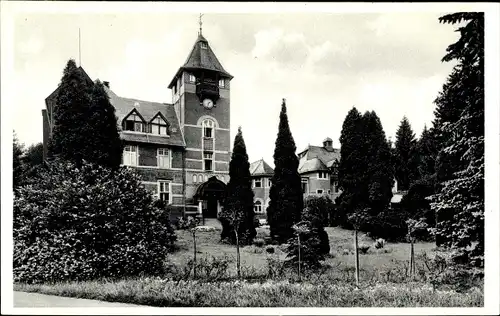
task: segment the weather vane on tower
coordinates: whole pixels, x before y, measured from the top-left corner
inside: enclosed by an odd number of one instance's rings
[[[202,33],[202,18],[203,14],[200,13],[199,18],[199,34],[201,37]]]

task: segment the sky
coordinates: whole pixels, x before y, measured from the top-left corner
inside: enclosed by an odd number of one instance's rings
[[[271,165],[278,128],[281,99],[286,98],[289,123],[299,153],[310,145],[321,145],[324,138],[331,137],[337,149],[343,121],[353,105],[361,112],[374,110],[380,117],[386,136],[393,139],[403,116],[407,116],[417,137],[425,125],[430,126],[433,119],[434,101],[453,65],[441,62],[447,47],[458,39],[456,26],[438,23],[438,17],[444,13],[298,13],[277,13],[206,13],[203,17],[203,34],[226,70],[234,76],[231,85],[231,138],[235,137],[237,129],[241,125],[250,162],[263,158]],[[81,64],[91,78],[109,81],[112,90],[120,96],[167,103],[171,102],[171,92],[166,86],[187,57],[197,37],[198,29],[198,13],[105,13],[56,14],[23,12],[13,16],[14,56],[14,85],[22,88],[14,92],[13,124],[18,138],[27,145],[42,141],[42,110],[45,106],[44,100],[57,86],[68,58],[79,60],[78,30],[81,29]]]

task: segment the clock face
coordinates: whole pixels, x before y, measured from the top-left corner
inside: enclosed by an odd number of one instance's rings
[[[213,106],[214,105],[212,100],[208,99],[204,99],[203,102],[203,106],[208,109],[211,109]]]

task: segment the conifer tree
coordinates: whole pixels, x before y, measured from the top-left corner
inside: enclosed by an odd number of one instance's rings
[[[418,160],[417,156],[415,135],[406,116],[404,116],[396,133],[396,138],[394,154],[395,154],[394,161],[395,176],[398,183],[398,189],[405,191],[409,189],[411,183],[418,179],[417,170],[418,172]]]
[[[233,151],[229,167],[229,171],[230,179],[226,188],[226,196],[224,202],[224,208],[220,216],[220,220],[222,224],[223,228],[221,235],[221,239],[228,239],[231,243],[246,244],[250,244],[256,235],[254,220],[253,199],[254,195],[252,191],[248,157],[246,147],[240,127],[234,141]]]
[[[59,90],[56,99],[56,105],[54,109],[54,121],[55,121],[49,146],[49,156],[56,156],[62,159],[72,161],[78,164],[86,157],[85,153],[88,147],[87,145],[95,135],[94,131],[90,130],[87,121],[89,117],[90,95],[92,87],[86,80],[82,72],[77,67],[74,60],[70,59],[65,67],[61,81],[59,85]]]
[[[362,132],[362,127],[363,123],[361,114],[354,106],[348,113],[343,123],[340,140],[341,148],[341,154],[338,173],[339,186],[342,191],[341,195],[336,199],[339,214],[338,219],[341,225],[345,227],[349,227],[347,220],[348,216],[353,212],[364,209],[367,204],[367,177],[365,156],[362,152],[362,146],[364,142]]]
[[[87,147],[84,154],[87,161],[111,168],[118,168],[121,162],[123,147],[119,134],[117,123],[117,119],[115,115],[115,109],[111,104],[108,96],[103,84],[97,79],[93,87],[88,121],[86,123],[93,132],[91,142],[86,142]]]
[[[437,156],[438,150],[438,146],[434,128],[428,129],[425,125],[421,135],[417,142],[418,164],[418,175],[420,179],[428,177],[435,174],[435,167]]]
[[[372,215],[376,215],[387,208],[392,197],[392,188],[394,184],[394,172],[391,163],[391,151],[379,118],[373,110],[364,114],[362,118],[363,122],[363,127],[364,143],[362,143],[364,158],[367,168],[368,202],[368,206]]]
[[[280,243],[285,242],[295,234],[292,226],[300,221],[301,214],[303,207],[303,196],[300,176],[298,172],[299,159],[295,153],[296,147],[294,140],[289,127],[285,100],[283,99],[280,115],[279,127],[274,154],[274,161],[275,167],[270,190],[270,203],[267,212],[268,222],[270,226],[271,237]]]
[[[441,17],[440,22],[453,24],[465,22],[459,29],[461,35],[457,42],[449,46],[443,60],[448,62],[454,60],[458,63],[437,99],[436,121],[442,143],[436,167],[438,183],[437,192],[432,198],[431,208],[436,212],[436,244],[452,248],[455,252],[455,259],[460,262],[482,266],[484,262],[484,13],[466,12],[446,15]]]

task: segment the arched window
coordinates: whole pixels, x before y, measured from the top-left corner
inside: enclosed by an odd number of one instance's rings
[[[254,206],[254,212],[257,213],[262,213],[262,202],[260,200],[256,200],[258,201],[255,201]]]
[[[203,131],[203,136],[206,138],[213,138],[213,129],[215,125],[213,120],[209,119],[205,119],[202,123]]]
[[[168,135],[168,125],[166,121],[160,116],[159,115],[152,121],[151,122],[151,131],[153,134],[162,135]]]
[[[143,127],[144,123],[140,116],[136,114],[130,114],[126,119],[124,123],[124,130],[129,131],[143,132]]]
[[[193,176],[193,183],[197,183],[197,176],[195,173]]]

